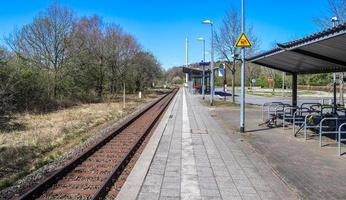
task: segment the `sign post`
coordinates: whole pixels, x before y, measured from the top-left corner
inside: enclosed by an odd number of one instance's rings
[[[241,58],[242,62],[241,69],[241,101],[240,120],[240,132],[243,133],[245,132],[245,48],[247,48],[251,47],[251,44],[245,34],[245,5],[244,1],[246,0],[242,0],[242,27],[241,29],[242,33],[236,44],[236,47],[241,48]]]
[[[226,63],[221,63],[219,66],[219,77],[224,77],[223,84],[224,100],[225,102],[226,100],[226,94],[227,86],[226,71]]]

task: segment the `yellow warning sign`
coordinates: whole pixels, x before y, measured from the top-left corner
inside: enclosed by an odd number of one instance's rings
[[[236,44],[236,47],[241,48],[243,47],[248,48],[252,46],[250,42],[245,34],[246,33],[242,33],[238,40]]]

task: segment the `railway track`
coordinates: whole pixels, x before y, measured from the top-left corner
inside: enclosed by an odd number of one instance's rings
[[[113,185],[143,142],[175,95],[178,90],[175,89],[158,100],[143,110],[120,125],[118,129],[108,136],[93,146],[84,151],[81,155],[74,159],[19,198],[21,200],[42,199],[74,199],[89,200],[104,199]]]

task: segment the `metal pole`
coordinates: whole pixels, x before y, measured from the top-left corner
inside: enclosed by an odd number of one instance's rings
[[[203,68],[202,83],[202,91],[203,101],[205,98],[205,66],[203,63]],[[203,62],[205,62],[205,58],[206,54],[205,49],[205,39],[203,39]]]
[[[283,72],[282,76],[283,74],[282,81],[282,97],[285,97],[285,72]]]
[[[336,114],[337,106],[337,101],[336,97],[337,99],[336,95],[337,96],[336,92],[337,93],[336,89],[337,90],[336,86],[337,88],[336,77],[336,73],[333,73],[333,104],[334,108],[333,109],[333,113]],[[336,22],[339,20],[336,18],[332,18],[333,26],[334,27],[336,26]]]
[[[186,38],[186,54],[185,67],[188,68],[188,38]],[[188,86],[188,80],[189,78],[188,73],[186,73],[186,86]]]
[[[242,47],[241,52],[242,65],[241,68],[241,103],[240,120],[240,132],[243,133],[245,132],[245,49],[246,48]],[[245,31],[245,0],[242,0],[242,33],[246,32]]]
[[[211,84],[210,82],[211,88],[211,92],[210,105],[213,106],[214,96],[214,43],[213,45],[214,35],[213,25],[211,22],[210,26],[211,24],[211,64],[210,68],[211,72],[210,78]]]
[[[297,77],[298,79],[297,74],[292,74],[292,106],[295,107],[297,106]]]
[[[337,97],[336,92],[337,88],[336,87],[337,83],[336,82],[336,73],[333,73],[333,113],[336,114],[337,106],[337,99],[336,95]]]
[[[226,79],[227,75],[226,70],[227,66],[226,68],[226,64],[225,62],[224,69],[224,81],[223,85],[224,93],[224,101],[226,101],[226,96],[227,82],[227,77]]]
[[[342,72],[340,73],[339,74],[340,79],[339,77],[339,82],[340,86],[339,84],[340,92],[339,90],[340,94],[340,97],[339,104],[344,105],[344,91],[343,93],[344,83],[343,79],[344,77],[344,73]]]
[[[235,103],[235,64],[236,58],[235,54],[236,56],[235,52],[236,48],[234,46],[233,48],[233,61],[232,76],[232,102]]]

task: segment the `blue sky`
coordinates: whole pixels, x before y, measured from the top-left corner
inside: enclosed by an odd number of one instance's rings
[[[139,41],[145,49],[151,51],[158,59],[164,68],[168,68],[177,65],[182,65],[185,61],[185,37],[188,37],[190,41],[190,62],[197,62],[201,60],[202,54],[202,44],[195,39],[201,35],[209,40],[209,28],[201,23],[202,20],[207,18],[213,20],[216,27],[220,24],[226,10],[233,8],[240,10],[241,0],[205,0],[201,1],[193,0],[126,0],[79,0],[60,0],[59,3],[65,6],[72,8],[79,16],[96,14],[103,17],[104,21],[118,24],[122,26],[124,30],[134,35]],[[314,22],[315,18],[328,15],[327,9],[328,5],[326,0],[246,0],[246,23],[253,25],[254,33],[261,39],[261,50],[266,50],[271,48],[275,42],[284,42],[316,32],[320,29]],[[43,0],[28,1],[20,0],[12,0],[8,1],[3,1],[0,8],[0,37],[6,36],[13,31],[15,27],[20,27],[25,24],[30,23],[35,15],[50,5],[53,1]],[[1,38],[0,43],[5,43]]]

